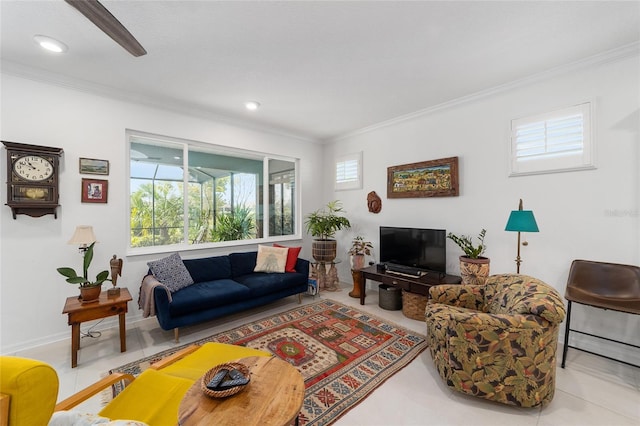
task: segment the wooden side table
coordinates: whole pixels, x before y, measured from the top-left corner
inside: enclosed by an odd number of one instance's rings
[[[109,297],[106,291],[101,292],[99,300],[95,302],[83,304],[78,297],[70,297],[66,299],[66,302],[62,313],[68,315],[68,324],[72,326],[72,335],[71,350],[72,356],[71,365],[73,369],[77,366],[77,355],[80,345],[80,324],[83,322],[105,318],[110,316],[119,315],[119,328],[121,352],[126,352],[126,341],[125,316],[128,310],[127,304],[132,298],[127,288],[122,288],[119,295]]]
[[[178,425],[183,426],[217,425],[222,426],[258,425],[265,426],[287,426],[294,422],[298,425],[298,415],[303,403],[305,392],[305,386],[303,377],[297,369],[290,364],[276,357],[266,357],[261,356],[244,358],[236,361],[249,367],[251,374],[251,380],[245,389],[235,395],[225,398],[210,398],[201,391],[201,379],[198,379],[185,395],[179,407],[178,416]]]

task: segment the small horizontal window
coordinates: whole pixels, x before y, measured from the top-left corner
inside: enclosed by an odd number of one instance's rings
[[[339,190],[358,189],[362,188],[362,152],[359,153],[346,155],[338,158],[335,164],[335,189]]]
[[[511,124],[511,176],[530,174],[577,170],[594,168],[592,149],[591,124],[591,102],[586,103],[540,115],[513,120]]]

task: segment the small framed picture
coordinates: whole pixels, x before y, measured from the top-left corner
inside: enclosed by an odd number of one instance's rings
[[[84,203],[107,203],[108,191],[108,180],[92,179],[83,178],[82,180],[81,201]]]
[[[79,174],[84,174],[109,175],[109,161],[107,160],[94,159],[84,158],[79,158]]]

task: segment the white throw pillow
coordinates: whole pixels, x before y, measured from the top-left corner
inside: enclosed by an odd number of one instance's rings
[[[259,245],[258,250],[256,265],[254,272],[284,273],[287,259],[288,248],[282,248]]]

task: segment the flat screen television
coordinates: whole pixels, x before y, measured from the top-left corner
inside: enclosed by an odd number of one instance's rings
[[[380,262],[390,267],[397,265],[427,271],[446,273],[446,231],[439,229],[427,229],[392,227],[380,226]]]

